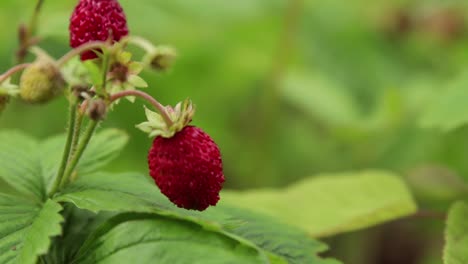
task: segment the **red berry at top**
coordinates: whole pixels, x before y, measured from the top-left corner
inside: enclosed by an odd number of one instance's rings
[[[215,142],[204,132],[199,128],[192,126],[187,126],[170,138],[156,137],[149,152],[148,159],[150,174],[161,191],[165,195],[175,204],[179,207],[201,211],[212,205],[216,205],[219,199],[219,194],[225,180],[222,167],[222,162],[219,149]]]
[[[78,4],[75,8],[70,19],[69,32],[70,30],[70,46],[75,48],[85,43],[93,41],[105,41],[111,36],[114,41],[118,41],[124,36],[128,35],[128,31],[125,14],[119,3],[115,0],[80,0]],[[82,60],[93,59],[98,56],[91,50],[80,55]]]

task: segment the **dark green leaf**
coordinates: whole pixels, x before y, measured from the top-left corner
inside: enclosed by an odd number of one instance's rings
[[[201,226],[194,223],[153,215],[139,214],[124,214],[111,219],[93,234],[89,238],[82,247],[77,258],[73,263],[89,264],[122,263],[133,263],[136,259],[140,263],[151,263],[155,261],[162,264],[166,263],[175,264],[179,263],[204,264],[214,263],[218,264],[225,263],[269,263],[267,256],[255,248],[223,235],[205,229]]]
[[[89,174],[81,175],[78,179],[63,190],[54,200],[61,202],[69,202],[74,204],[79,208],[89,210],[94,212],[105,211],[122,211],[147,212],[152,211],[158,208],[158,201],[162,200],[159,190],[151,179],[147,176],[136,173],[122,173],[118,174],[102,173]]]
[[[35,264],[39,255],[46,254],[51,243],[51,237],[61,234],[61,222],[64,220],[60,214],[62,207],[57,203],[51,200],[42,205],[31,202],[22,198],[0,194],[0,263],[7,264]]]
[[[326,245],[312,238],[301,230],[292,226],[286,225],[270,217],[247,210],[224,205],[222,204],[214,208],[209,209],[206,213],[202,213],[201,217],[222,223],[226,231],[237,235],[252,242],[262,249],[266,251],[282,257],[290,264],[299,264],[306,263],[313,264],[340,263],[330,259],[321,259],[316,255],[328,249]]]
[[[223,205],[211,208],[204,212],[189,211],[175,207],[162,195],[152,179],[147,176],[136,173],[113,174],[109,173],[97,173],[82,176],[63,191],[60,195],[55,198],[57,201],[74,203],[77,207],[97,212],[102,211],[140,212],[151,212],[182,219],[188,220],[203,226],[208,229],[225,234],[232,234],[248,240],[270,253],[284,258],[291,263],[327,263],[317,257],[317,253],[326,249],[325,245],[310,238],[302,231],[275,221],[268,217],[253,213],[247,210],[238,209]]]

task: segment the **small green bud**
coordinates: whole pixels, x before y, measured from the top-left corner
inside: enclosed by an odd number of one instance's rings
[[[54,61],[48,58],[43,57],[39,57],[39,59],[37,60],[24,70],[20,80],[20,97],[24,100],[31,103],[44,103],[49,101],[61,93],[65,87],[66,83],[58,67],[56,66]]]
[[[157,71],[164,71],[170,68],[173,64],[177,55],[175,49],[171,47],[167,46],[157,46],[153,51],[147,54],[145,58],[145,62],[153,69]]]

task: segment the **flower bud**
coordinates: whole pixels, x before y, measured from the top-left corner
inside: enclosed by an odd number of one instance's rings
[[[90,91],[90,87],[86,85],[75,85],[71,87],[72,92],[74,97],[78,99],[80,102],[86,99],[88,99],[94,96],[95,94],[95,92],[91,90]]]
[[[153,69],[157,71],[164,71],[168,69],[172,66],[177,55],[175,50],[171,47],[165,46],[157,46],[154,51],[149,53],[146,57],[145,60],[148,65]]]
[[[40,58],[23,71],[20,81],[20,97],[24,100],[31,103],[44,103],[49,101],[62,92],[66,83],[58,68],[53,61],[47,58]]]
[[[88,109],[88,115],[92,120],[96,121],[103,120],[105,117],[107,113],[107,106],[105,102],[102,99],[92,100],[91,102]]]

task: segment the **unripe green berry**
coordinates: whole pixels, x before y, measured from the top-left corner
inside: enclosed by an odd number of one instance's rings
[[[44,59],[39,59],[24,70],[20,80],[20,97],[24,100],[31,103],[44,103],[49,101],[62,92],[66,84],[66,83],[58,68],[52,60]]]

